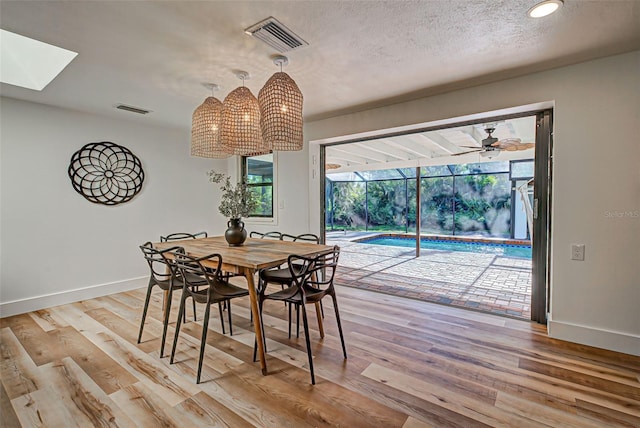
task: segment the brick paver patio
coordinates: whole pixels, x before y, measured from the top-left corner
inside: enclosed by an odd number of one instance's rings
[[[458,306],[505,316],[530,319],[531,289],[531,260],[499,255],[422,249],[420,258],[416,258],[414,250],[410,248],[364,244],[351,241],[348,235],[327,235],[328,244],[341,246],[340,260],[336,280],[339,284],[378,291],[432,302]]]

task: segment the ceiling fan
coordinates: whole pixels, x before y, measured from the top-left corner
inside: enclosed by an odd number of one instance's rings
[[[488,133],[488,137],[482,140],[482,147],[472,146],[460,146],[462,147],[475,149],[472,150],[454,154],[451,156],[460,156],[468,153],[479,152],[481,156],[489,157],[490,158],[498,155],[500,151],[514,151],[525,150],[534,147],[534,143],[522,143],[521,138],[511,138],[499,139],[491,135],[495,130],[495,126],[489,126],[484,129]]]

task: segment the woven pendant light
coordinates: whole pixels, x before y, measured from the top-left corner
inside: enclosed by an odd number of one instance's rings
[[[264,145],[260,123],[260,109],[258,101],[248,88],[244,87],[244,80],[249,77],[247,72],[238,72],[237,74],[243,81],[243,86],[237,88],[227,95],[223,102],[222,115],[222,123],[220,136],[222,145],[225,150],[236,155],[252,155],[268,153],[269,149]]]
[[[275,73],[266,83],[263,88],[259,91],[258,100],[260,106],[262,133],[266,146],[273,151],[297,151],[303,149],[303,122],[302,115],[303,95],[294,80],[287,74],[281,71]],[[277,56],[274,60],[275,64],[281,67],[288,64],[288,59],[283,56]]]
[[[192,118],[191,143],[191,155],[194,156],[208,158],[227,158],[232,154],[224,149],[220,141],[220,131],[223,105],[221,101],[212,96],[206,98],[204,102],[194,110]],[[213,91],[219,89],[218,85],[212,84],[204,84]]]

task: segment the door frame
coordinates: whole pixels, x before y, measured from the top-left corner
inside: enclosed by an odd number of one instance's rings
[[[551,223],[551,209],[553,156],[553,109],[537,112],[536,125],[536,141],[534,165],[534,194],[533,213],[532,266],[531,320],[540,323],[546,324],[548,311],[550,304]]]
[[[414,129],[410,131],[387,133],[382,132],[378,135],[361,138],[352,138],[320,145],[319,181],[320,187],[320,238],[322,243],[326,243],[326,152],[326,147],[378,139],[388,137],[425,132],[481,123],[492,122],[527,116],[536,116],[536,139],[534,161],[534,202],[533,213],[532,268],[531,320],[546,325],[548,309],[550,305],[551,224],[551,202],[553,157],[553,107],[545,108],[505,115],[485,117],[481,119],[448,123],[444,125]]]

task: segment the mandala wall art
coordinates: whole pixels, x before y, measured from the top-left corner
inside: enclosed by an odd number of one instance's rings
[[[114,205],[127,202],[140,192],[144,179],[144,173],[140,159],[128,149],[112,142],[93,142],[85,145],[72,156],[68,171],[74,189],[89,201],[97,204]]]

